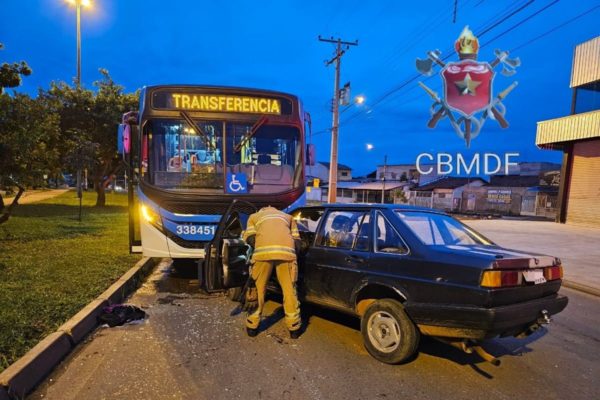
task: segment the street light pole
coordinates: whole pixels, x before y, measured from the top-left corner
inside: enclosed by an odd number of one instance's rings
[[[381,202],[382,204],[385,203],[385,184],[387,164],[387,155],[385,155],[384,158],[383,174],[382,179],[382,185]]]
[[[82,7],[91,7],[91,0],[65,0],[70,4],[74,6],[76,10],[76,27],[77,47],[76,66],[77,70],[76,83],[76,87],[80,89],[81,83],[81,15]]]
[[[76,0],[76,14],[77,24],[76,22],[77,28],[77,75],[76,82],[77,88],[80,88],[81,82],[81,0]]]

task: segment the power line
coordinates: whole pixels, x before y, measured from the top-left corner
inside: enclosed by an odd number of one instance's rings
[[[480,37],[491,31],[494,28],[498,26],[503,22],[515,15],[533,3],[534,0],[529,0],[529,1],[507,15],[501,18],[496,22],[489,26],[475,36]],[[545,6],[503,32],[481,46],[482,47],[506,34],[539,14],[558,2],[560,0],[554,0],[553,2]],[[371,106],[372,109],[393,94],[399,91],[420,77],[421,75],[417,74],[384,94],[374,102]],[[363,113],[359,111],[350,116],[345,120],[340,123],[345,124],[362,114]],[[453,54],[449,52],[442,60],[448,59]]]
[[[456,19],[458,6],[458,0],[455,0],[454,2],[453,19],[452,23],[456,23]]]
[[[597,5],[578,15],[537,36],[514,48],[509,51],[513,52],[527,46],[540,39],[562,28],[567,25],[600,8],[600,5]]]
[[[518,2],[510,4],[501,11],[499,16],[497,15],[489,19],[484,23],[479,31],[484,32],[493,28],[492,25],[501,20],[503,21],[511,17],[526,7],[532,4],[534,0],[525,0],[528,2],[523,6],[519,6]],[[426,30],[421,36],[410,42],[408,46],[404,47],[402,51],[397,52],[388,58],[388,61],[395,59],[406,53],[417,44],[429,36],[441,25],[445,18],[447,11],[444,11],[441,15],[442,19],[432,25],[434,25],[431,29],[425,28]],[[462,6],[463,10],[472,0],[466,0]],[[388,64],[387,60],[384,65]],[[396,68],[397,64],[393,66]],[[514,8],[520,8],[517,10]],[[473,8],[477,6],[476,4]]]
[[[443,9],[435,16],[427,20],[428,23],[420,25],[421,26],[409,34],[402,36],[411,38],[408,42],[404,41],[396,46],[395,50],[383,61],[384,66],[391,63],[397,58],[404,54],[422,40],[428,36],[439,27],[445,18],[447,13],[452,10],[450,9]]]
[[[542,12],[559,2],[559,0],[554,0],[554,1],[548,4],[522,20],[508,29],[502,32],[480,46],[482,47],[488,44],[510,32],[541,13]]]
[[[512,53],[527,46],[548,35],[557,31],[579,19],[599,9],[600,9],[600,5],[597,5],[571,18],[541,34],[532,38],[521,44],[509,50]],[[400,105],[405,105],[413,102],[416,98],[411,98],[401,103]],[[425,78],[425,80],[431,79],[433,76]],[[493,39],[487,42],[490,43]]]
[[[561,29],[577,20],[582,18],[587,15],[588,15],[597,10],[600,9],[600,5],[597,5],[569,19],[542,33],[511,49],[510,52],[513,52],[523,48],[535,42],[540,39],[549,35]],[[412,98],[404,101],[400,105],[405,105],[411,103],[416,100],[416,98]],[[525,21],[521,21],[512,27],[508,30],[502,33],[504,34],[507,33],[511,30],[522,24]],[[487,44],[496,39],[495,37],[486,43]],[[554,4],[553,2],[544,8],[544,9]],[[540,14],[538,13],[544,10],[539,10],[535,15]],[[426,80],[431,78],[429,76]],[[534,15],[530,16],[533,17]]]
[[[490,26],[478,34],[478,36],[482,36],[511,17],[515,15],[530,5],[535,1],[533,0],[529,0],[529,1],[517,9],[513,11],[508,15]]]

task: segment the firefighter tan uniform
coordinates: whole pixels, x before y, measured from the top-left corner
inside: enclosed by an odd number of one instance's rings
[[[253,313],[247,316],[246,326],[250,329],[258,329],[264,304],[267,283],[274,268],[283,293],[283,303],[286,325],[290,331],[295,331],[301,328],[300,308],[296,290],[297,270],[297,262],[294,239],[300,239],[296,222],[290,215],[269,206],[261,209],[249,217],[246,230],[243,234],[243,239],[246,240],[255,234],[255,244],[252,259],[252,267],[251,274],[256,283],[258,299],[258,309]]]

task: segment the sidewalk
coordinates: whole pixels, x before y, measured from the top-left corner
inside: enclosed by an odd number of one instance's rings
[[[463,223],[471,226],[499,245],[510,248],[546,254],[558,257],[562,260],[564,269],[564,285],[572,288],[594,293],[600,296],[600,228],[595,228],[564,224],[560,224],[549,221],[533,221],[498,219],[492,220],[464,220]]]
[[[27,204],[36,202],[44,200],[55,197],[59,195],[68,191],[70,189],[52,189],[50,190],[28,190],[24,192],[22,196],[19,200],[18,204]],[[14,197],[14,196],[10,197],[3,197],[6,206],[10,205]]]

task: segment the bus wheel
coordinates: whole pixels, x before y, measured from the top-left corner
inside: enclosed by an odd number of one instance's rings
[[[239,297],[241,293],[242,289],[241,287],[237,287],[235,288],[231,288],[227,290],[227,296],[230,300],[234,301],[238,301]]]

